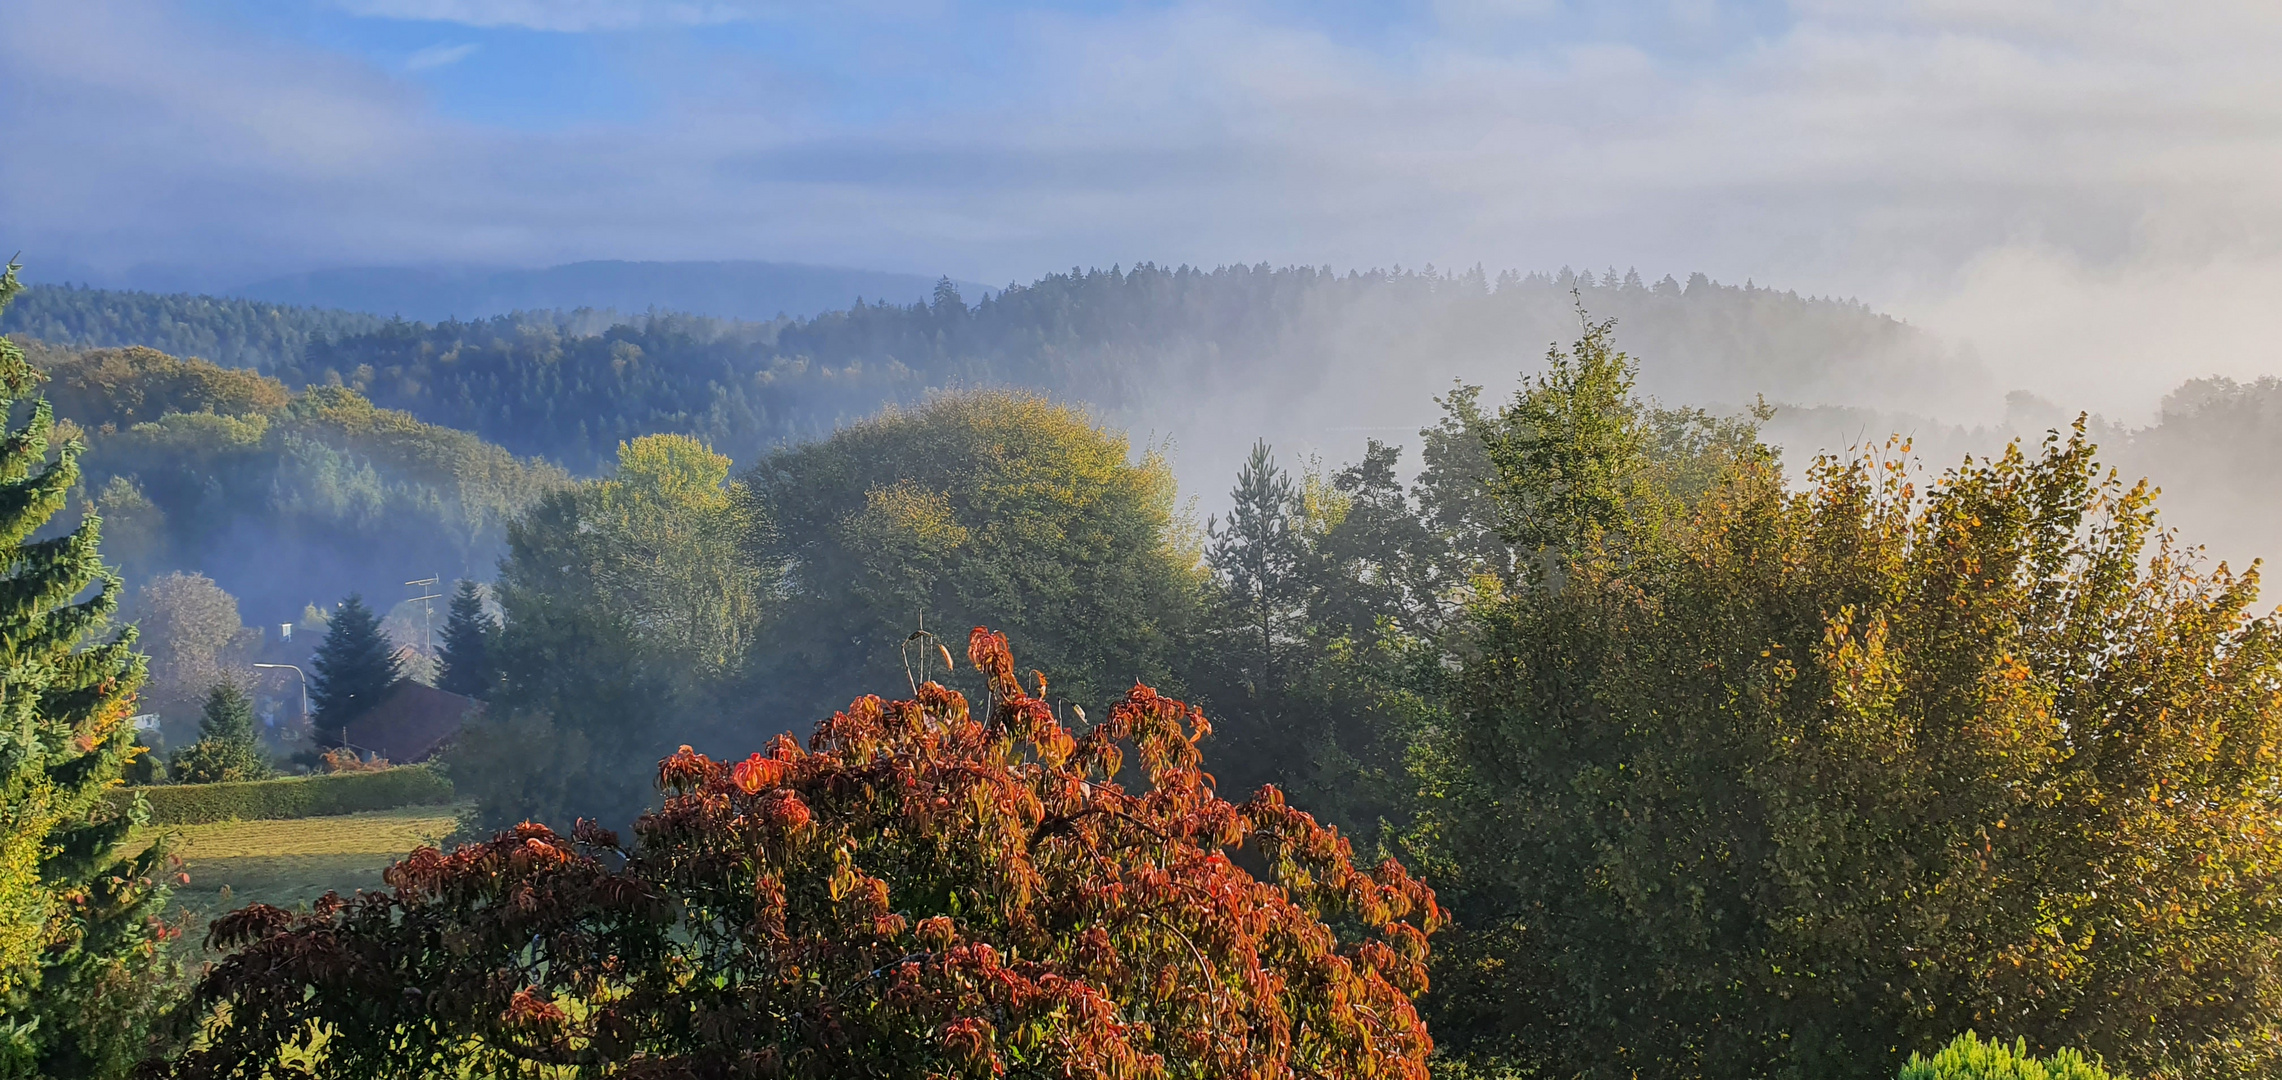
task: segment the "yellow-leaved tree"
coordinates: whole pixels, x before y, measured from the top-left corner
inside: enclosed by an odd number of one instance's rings
[[[1821,460],[1795,492],[1767,453],[1739,454],[1694,495],[1661,484],[1620,394],[1572,393],[1593,380],[1541,380],[1505,412],[1496,495],[1529,518],[1539,570],[1476,601],[1451,718],[1429,745],[1423,849],[1432,851],[1463,931],[1441,953],[1434,1032],[1456,1055],[1519,1061],[1559,1076],[1880,1077],[1963,1031],[2094,1052],[2138,1077],[2265,1077],[2282,1062],[2282,623],[2256,609],[2257,573],[2206,568],[2157,527],[2151,491],[2102,470],[2082,429],[1951,470],[1922,491],[1897,459]],[[1588,364],[1624,369],[1624,357],[1588,340]]]

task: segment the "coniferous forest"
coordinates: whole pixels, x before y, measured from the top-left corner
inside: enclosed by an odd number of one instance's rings
[[[2250,497],[2268,483],[2229,458],[2273,441],[2270,382],[2193,381],[2146,428],[2060,415],[1935,461],[1883,436],[1819,455],[1779,445],[1787,393],[1822,401],[1893,394],[1882,364],[1973,380],[1970,363],[1864,306],[1693,279],[1143,268],[1055,275],[970,304],[946,283],[932,301],[765,323],[565,312],[433,325],[178,297],[6,286],[8,633],[0,1076],[738,1076],[1491,1077],[2273,1076],[2282,1066],[2282,635],[2251,566],[2217,562],[2166,523],[2150,472],[2191,501]],[[408,682],[478,702],[426,765],[458,798],[458,835],[395,861],[377,890],[185,913],[166,843],[122,844],[164,798],[395,774],[355,739]],[[1250,382],[1324,386],[1393,340],[1500,379],[1409,387],[1427,421],[1327,460],[1252,432],[1199,492],[1193,450],[1177,466],[1147,418]],[[1558,345],[1521,336],[1548,312],[1567,321]],[[307,668],[309,707],[289,703],[283,666]]]

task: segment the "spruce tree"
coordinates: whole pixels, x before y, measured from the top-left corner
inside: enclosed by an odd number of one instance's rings
[[[1234,648],[1229,657],[1256,699],[1272,694],[1277,681],[1278,660],[1286,651],[1305,598],[1308,549],[1300,518],[1301,500],[1297,486],[1276,461],[1268,444],[1263,439],[1256,443],[1231,492],[1233,506],[1226,519],[1208,521],[1207,564],[1221,576]]]
[[[252,702],[234,681],[225,680],[212,686],[204,706],[199,740],[177,756],[170,770],[179,782],[200,783],[267,779],[273,772],[258,743]]]
[[[0,1074],[102,1075],[145,1051],[139,1042],[167,962],[146,919],[166,901],[164,884],[154,884],[160,847],[121,862],[110,855],[133,822],[103,799],[134,752],[134,694],[145,675],[130,627],[98,640],[118,602],[122,583],[101,563],[98,518],[90,514],[67,532],[42,540],[29,539],[61,509],[79,478],[77,440],[51,445],[54,413],[34,392],[40,378],[15,345],[0,337],[0,415],[30,398],[29,419],[0,433]],[[19,289],[12,262],[0,271],[0,310]]]
[[[399,664],[374,612],[363,604],[360,594],[351,593],[331,616],[325,639],[315,653],[310,691],[314,710],[313,722],[321,745],[340,745],[345,741],[346,725],[371,708],[400,677]]]
[[[489,652],[492,638],[499,628],[484,609],[481,589],[473,580],[461,579],[451,602],[443,639],[437,688],[479,699],[488,691],[493,674]]]

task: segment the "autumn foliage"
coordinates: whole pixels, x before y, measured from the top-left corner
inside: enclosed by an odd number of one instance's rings
[[[203,979],[197,1003],[211,1018],[204,1046],[169,1067],[182,1076],[467,1074],[552,1065],[587,1076],[1423,1077],[1430,1041],[1411,1003],[1426,984],[1427,939],[1444,919],[1430,891],[1392,860],[1359,869],[1347,841],[1265,788],[1244,804],[1217,797],[1196,745],[1210,727],[1198,711],[1137,684],[1100,724],[1073,731],[1017,676],[1004,637],[976,628],[967,654],[988,695],[979,717],[959,693],[928,681],[907,701],[863,697],[819,727],[805,749],[788,736],[740,762],[719,762],[685,748],[660,764],[665,805],[636,823],[633,847],[584,822],[569,838],[531,823],[450,853],[423,848],[387,872],[392,892],[328,898],[305,916],[256,905],[216,921],[212,944],[236,949]]]

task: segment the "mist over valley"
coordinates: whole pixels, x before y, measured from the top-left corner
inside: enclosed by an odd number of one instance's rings
[[[2271,1080],[2282,1075],[2282,603],[2262,579],[2282,528],[2282,19],[2269,3],[1436,0],[1414,3],[603,0],[12,0],[0,3],[0,1076],[0,1080],[1018,1080]]]

